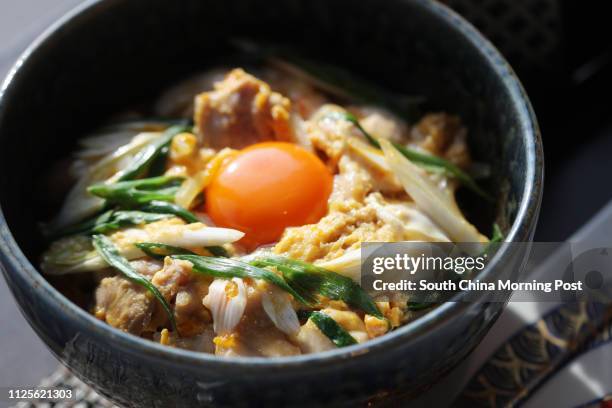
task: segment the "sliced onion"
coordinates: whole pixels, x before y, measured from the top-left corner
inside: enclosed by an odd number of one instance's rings
[[[379,150],[373,147],[358,139],[354,138],[347,138],[347,144],[351,149],[351,150],[357,154],[367,162],[376,168],[385,173],[393,173],[385,158],[384,154]]]
[[[452,196],[443,191],[429,178],[425,172],[398,152],[388,140],[380,139],[380,143],[389,166],[393,171],[406,191],[413,199],[419,208],[424,212],[440,227],[447,232],[448,236],[455,242],[464,242],[468,243],[477,242],[488,242],[487,238],[480,234],[475,227],[466,220],[459,210]]]
[[[247,302],[247,288],[242,279],[238,278],[233,278],[232,280],[216,279],[210,284],[207,296],[203,299],[203,303],[211,312],[213,320],[213,327],[216,334],[221,335],[230,333],[239,323],[244,313]]]
[[[272,285],[268,285],[262,296],[262,307],[271,320],[278,329],[288,335],[292,336],[296,335],[300,329],[300,323],[296,313],[292,305],[290,296],[287,293]]]
[[[199,194],[204,190],[211,181],[214,176],[221,167],[225,161],[236,153],[234,149],[225,148],[217,154],[206,164],[205,168],[194,175],[186,179],[182,184],[175,196],[175,203],[185,208],[189,209],[197,196]]]
[[[207,246],[217,246],[235,242],[243,237],[244,233],[232,229],[209,227],[201,223],[167,225],[162,222],[148,224],[143,228],[130,228],[119,231],[110,236],[117,248],[121,256],[129,260],[140,258],[146,255],[133,244],[140,242],[151,242],[187,248],[199,248]],[[74,246],[83,247],[81,241],[71,241],[75,237],[68,237],[57,241],[43,257],[42,268],[45,273],[53,275],[59,275],[100,270],[108,267],[107,263],[99,256],[95,250],[85,252],[81,250],[78,257],[67,258],[69,252],[74,251]]]
[[[420,239],[428,241],[441,242],[446,242],[450,241],[440,227],[436,224],[412,202],[390,203],[385,202],[380,193],[372,193],[365,198],[366,203],[376,211],[377,218],[401,233],[405,239]]]
[[[128,165],[132,157],[151,142],[161,136],[161,132],[145,132],[137,135],[128,143],[120,147],[100,160],[88,169],[82,174],[77,182],[70,191],[67,196],[58,215],[50,226],[51,230],[62,228],[75,223],[95,214],[103,207],[104,199],[90,195],[87,191],[87,187],[95,183],[106,180],[110,182],[114,181],[114,177],[124,168]]]
[[[329,270],[350,278],[354,280],[355,282],[360,283],[361,279],[361,249],[354,249],[346,252],[341,256],[331,260],[320,262],[315,262],[315,265]]]
[[[171,227],[161,233],[154,242],[160,242],[169,245],[180,247],[190,247],[217,246],[235,242],[243,237],[244,233],[237,230],[225,228],[208,227],[201,223],[194,223],[189,225],[181,226]]]
[[[136,120],[105,127],[91,135],[79,140],[79,144],[82,149],[76,152],[76,157],[88,160],[107,155],[126,144],[138,134],[162,132],[168,125],[167,123]]]

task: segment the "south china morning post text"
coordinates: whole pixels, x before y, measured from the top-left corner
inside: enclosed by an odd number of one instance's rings
[[[482,273],[496,251],[482,251],[482,244],[458,245],[447,243],[404,242],[402,243],[368,243],[362,249],[362,286],[374,297],[387,295],[400,292],[406,294],[414,301],[435,303],[449,299],[454,294],[458,292],[484,293],[494,295],[486,301],[506,301],[508,292],[519,293],[518,298],[527,301],[554,301],[581,298],[583,293],[592,296],[593,288],[587,285],[588,281],[567,273],[567,268],[560,268],[557,276],[537,277],[529,267],[521,269],[521,262],[533,255],[519,246],[510,249],[516,260],[503,263],[503,270],[496,270],[495,278],[481,279]],[[545,252],[542,245],[535,253],[548,254],[551,250],[548,242]],[[468,296],[467,299],[482,299],[482,296]],[[568,256],[568,267],[572,266],[572,257]],[[609,297],[611,293],[605,292],[604,296]],[[602,285],[594,289],[601,291]],[[530,261],[522,264],[530,265]],[[612,274],[606,274],[609,278]]]

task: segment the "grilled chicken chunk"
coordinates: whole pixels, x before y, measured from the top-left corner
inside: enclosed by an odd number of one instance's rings
[[[291,140],[290,112],[291,104],[289,100],[279,93],[273,92],[268,84],[252,76],[241,69],[234,69],[226,76],[224,80],[215,84],[213,91],[201,93],[195,98],[195,112],[194,119],[197,133],[200,143],[206,146],[218,149],[226,147],[241,148],[259,142],[273,140]]]
[[[461,119],[457,116],[451,115],[444,113],[432,113],[424,116],[416,125],[412,131],[412,139],[422,148],[437,156],[442,157],[463,168],[469,166],[471,160],[466,141],[467,134],[467,130],[462,124]]]
[[[95,294],[95,306],[94,313],[96,317],[107,322],[111,326],[136,335],[140,335],[150,324],[155,307],[154,300],[149,294],[145,288],[119,276],[103,278]]]
[[[156,273],[152,279],[152,283],[157,287],[168,302],[174,304],[173,310],[178,329],[182,337],[190,337],[202,333],[211,322],[211,318],[209,313],[202,303],[203,298],[206,296],[211,279],[192,272],[192,264],[186,261],[174,260],[170,258],[166,258],[163,269]]]

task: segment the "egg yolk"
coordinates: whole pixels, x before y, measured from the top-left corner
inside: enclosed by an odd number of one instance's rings
[[[245,237],[239,242],[250,250],[262,245],[278,241],[286,227],[315,223],[327,213],[327,201],[332,189],[332,175],[319,158],[306,150],[294,144],[282,142],[265,142],[252,145],[239,152],[229,163],[225,164],[215,176],[205,193],[205,210],[216,225],[239,230],[245,233]]]

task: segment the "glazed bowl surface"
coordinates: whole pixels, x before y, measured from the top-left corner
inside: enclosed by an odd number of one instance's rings
[[[355,405],[388,395],[411,397],[455,365],[477,345],[500,312],[504,303],[450,302],[390,334],[364,344],[318,354],[287,358],[222,358],[161,346],[110,328],[70,302],[41,276],[36,266],[44,244],[39,232],[40,213],[50,206],[36,187],[55,162],[74,148],[76,139],[123,109],[153,99],[166,86],[187,75],[226,62],[231,39],[290,45],[296,52],[336,64],[395,91],[427,96],[427,106],[461,115],[469,129],[469,143],[476,159],[492,164],[494,175],[487,187],[497,192],[497,205],[485,212],[483,202],[467,199],[466,209],[483,220],[479,226],[488,233],[492,219],[502,220],[508,240],[525,242],[532,239],[542,191],[542,151],[538,127],[527,96],[505,60],[473,27],[444,6],[429,0],[267,0],[182,1],[146,0],[89,1],[60,20],[29,47],[4,82],[0,101],[0,258],[6,280],[29,323],[57,357],[77,375],[105,396],[125,406],[296,406],[322,406]],[[508,272],[508,255],[501,250],[482,273],[482,278],[495,278]]]

